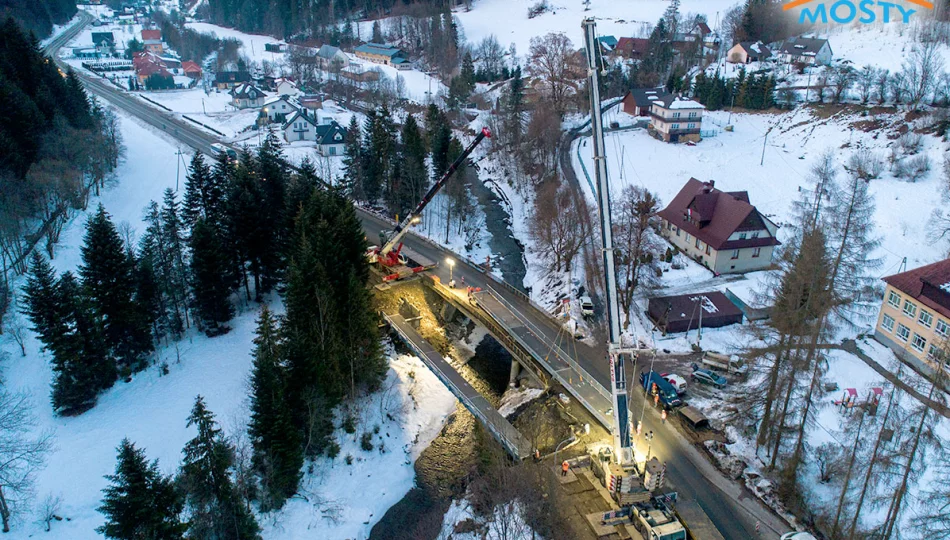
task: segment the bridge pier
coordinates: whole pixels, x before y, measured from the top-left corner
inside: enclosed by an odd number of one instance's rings
[[[509,387],[513,388],[516,386],[517,380],[521,370],[521,365],[519,361],[513,358],[512,357],[511,366],[509,381]]]

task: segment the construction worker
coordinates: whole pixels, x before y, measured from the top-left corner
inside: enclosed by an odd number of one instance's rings
[[[535,462],[539,462],[541,461],[541,457],[539,449],[536,448],[534,451],[534,460]]]
[[[562,476],[567,476],[567,474],[570,468],[570,466],[567,460],[564,460],[561,466],[562,470]]]

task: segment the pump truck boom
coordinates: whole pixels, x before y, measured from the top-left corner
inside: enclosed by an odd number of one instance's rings
[[[433,184],[413,210],[393,230],[389,238],[382,243],[382,247],[371,247],[367,253],[370,263],[377,263],[385,267],[395,267],[407,264],[406,258],[401,253],[403,246],[402,240],[409,230],[410,226],[421,221],[421,213],[443,187],[479,143],[485,138],[491,138],[491,131],[486,126],[477,134],[475,138],[462,152],[446,171],[438,181]]]

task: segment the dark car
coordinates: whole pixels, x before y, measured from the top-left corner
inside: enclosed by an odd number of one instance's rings
[[[669,382],[662,377],[659,373],[651,371],[642,371],[639,377],[640,384],[649,395],[658,394],[660,400],[666,408],[672,408],[680,406],[683,404],[676,391]]]
[[[699,368],[697,364],[693,364],[693,369],[692,378],[697,381],[706,384],[712,385],[718,388],[722,388],[726,386],[727,380],[720,375],[710,370]]]

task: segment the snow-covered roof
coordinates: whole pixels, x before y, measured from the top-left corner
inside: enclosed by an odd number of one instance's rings
[[[702,104],[690,99],[677,99],[670,104],[668,108],[673,109],[684,109],[705,108]]]

